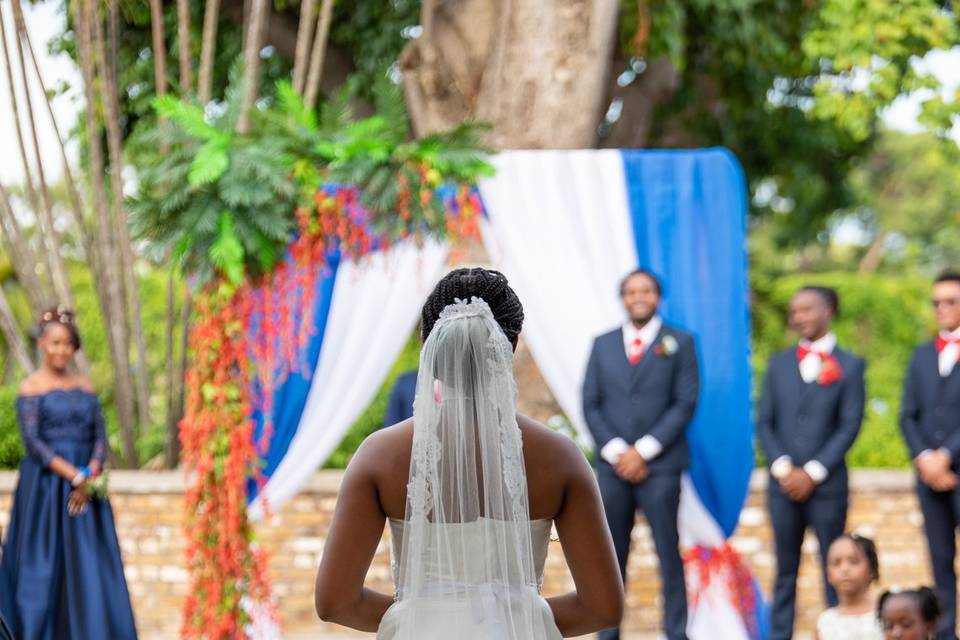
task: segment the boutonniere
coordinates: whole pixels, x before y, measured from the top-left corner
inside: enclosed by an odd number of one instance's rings
[[[671,356],[677,352],[679,346],[675,338],[670,335],[665,335],[661,340],[654,348],[654,353],[659,356],[664,357]]]
[[[830,354],[822,359],[822,365],[820,374],[817,381],[821,385],[827,386],[839,381],[843,378],[843,371],[837,359]]]

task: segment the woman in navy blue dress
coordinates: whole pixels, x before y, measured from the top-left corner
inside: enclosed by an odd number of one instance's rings
[[[91,498],[87,491],[87,479],[100,473],[107,449],[104,421],[97,396],[88,379],[70,372],[70,365],[80,342],[71,313],[58,308],[45,313],[41,321],[39,343],[44,359],[43,366],[21,384],[17,401],[18,420],[27,455],[22,463],[6,539],[0,559],[0,611],[18,640],[135,640],[136,632],[111,509],[108,500]]]

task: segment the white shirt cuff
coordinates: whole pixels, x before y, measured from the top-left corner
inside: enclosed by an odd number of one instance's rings
[[[770,467],[771,474],[775,479],[779,480],[783,478],[792,471],[793,467],[792,457],[784,455],[774,460]]]
[[[648,434],[644,436],[635,443],[634,447],[640,455],[645,461],[649,461],[657,457],[663,450],[663,445],[654,437]]]
[[[621,438],[617,437],[609,441],[600,451],[600,456],[606,461],[612,465],[617,464],[622,454],[628,450],[629,446],[627,442]]]
[[[916,456],[915,460],[919,460],[923,458],[934,453],[942,453],[949,457],[952,461],[952,455],[948,449],[942,447],[938,449],[926,449]]]
[[[829,475],[829,472],[823,464],[816,460],[812,460],[803,465],[803,469],[807,474],[812,479],[814,483],[818,485],[825,481]]]

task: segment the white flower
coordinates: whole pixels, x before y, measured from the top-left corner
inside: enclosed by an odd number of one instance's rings
[[[667,335],[662,338],[661,342],[664,354],[668,356],[672,355],[677,352],[678,348],[678,344],[675,338],[671,335]]]

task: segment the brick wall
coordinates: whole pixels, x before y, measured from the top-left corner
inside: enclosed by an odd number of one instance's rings
[[[189,584],[182,563],[184,545],[181,531],[182,485],[180,473],[112,472],[112,501],[134,609],[142,639],[174,638],[179,627],[181,602]],[[313,612],[313,582],[335,501],[340,475],[337,471],[317,474],[303,491],[259,530],[262,542],[270,551],[273,582],[284,623],[288,629],[322,629]],[[884,585],[913,586],[930,582],[922,525],[909,473],[900,471],[858,471],[852,475],[850,526],[878,540]],[[655,630],[659,621],[658,584],[654,552],[647,527],[641,522],[635,530],[634,550],[629,567],[631,581],[628,589],[626,627],[638,630]],[[760,473],[755,477],[734,544],[749,562],[769,594],[774,573],[773,548],[764,501],[764,479]],[[821,607],[822,584],[816,559],[817,547],[812,537],[805,544],[799,595],[798,620],[801,629],[810,629]],[[545,590],[549,595],[570,588],[571,583],[558,542],[552,544],[545,577]],[[388,546],[386,536],[378,551],[369,577],[370,586],[386,591],[390,589]],[[7,529],[15,473],[0,473],[0,528]]]

